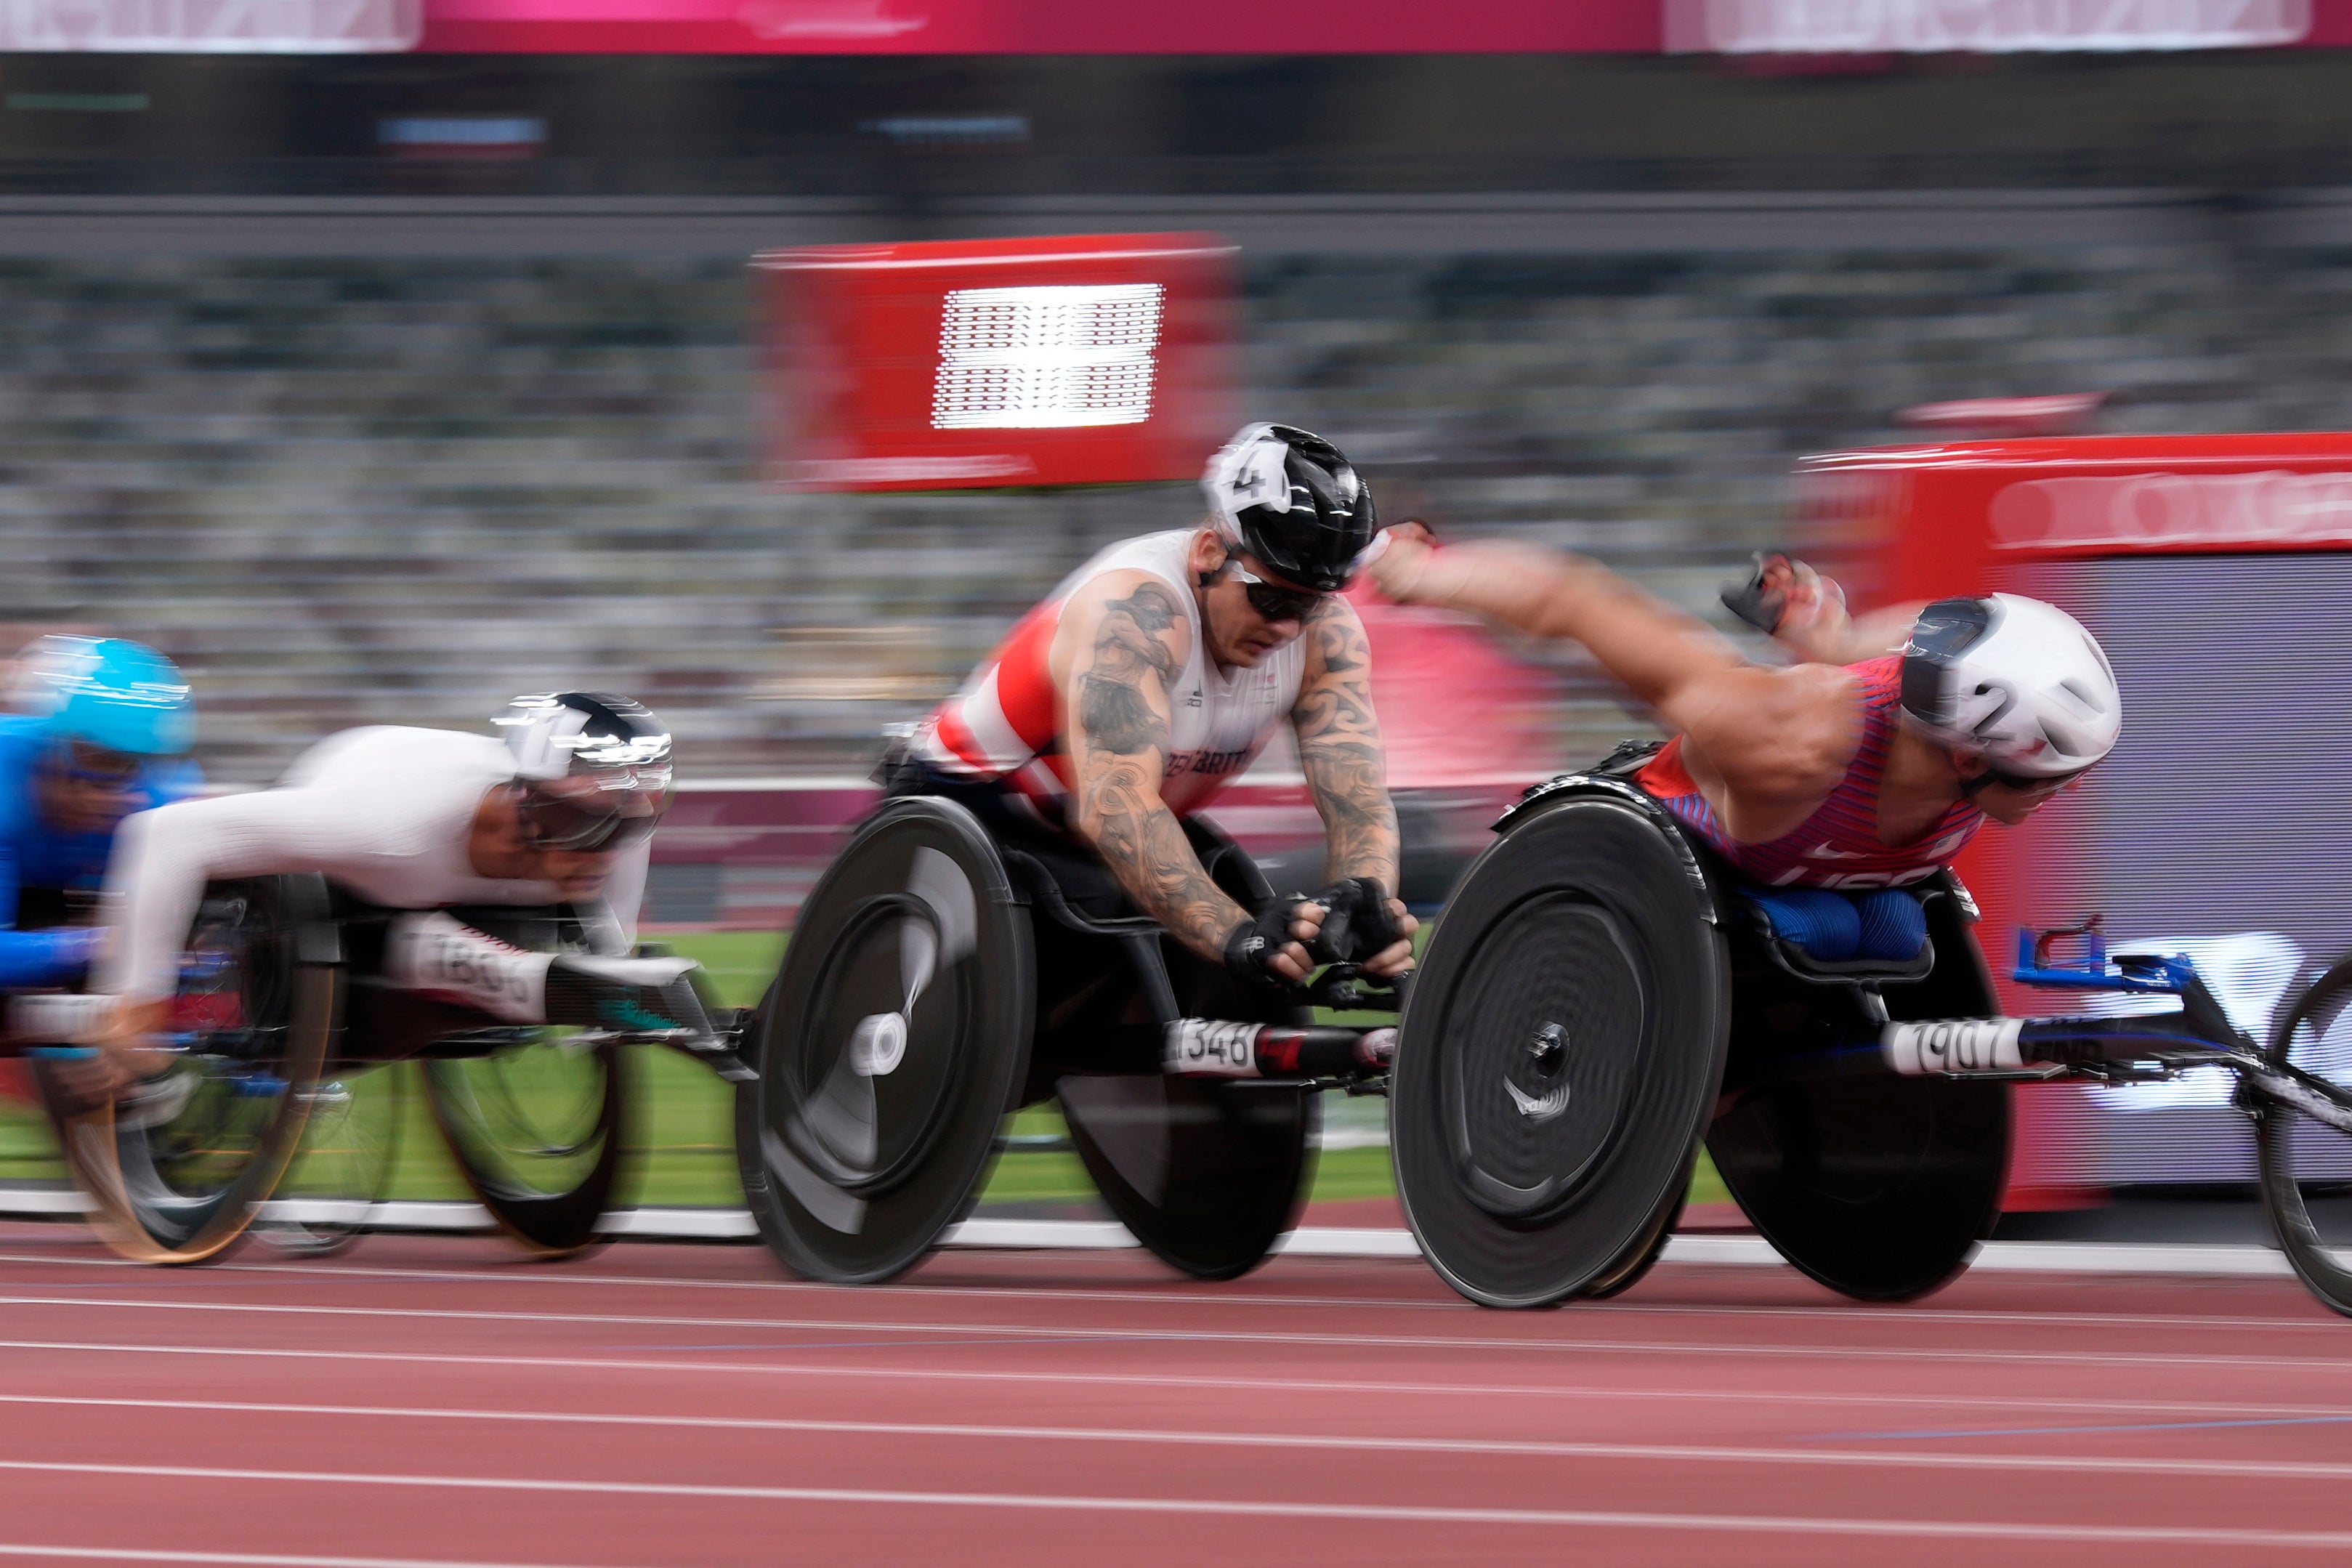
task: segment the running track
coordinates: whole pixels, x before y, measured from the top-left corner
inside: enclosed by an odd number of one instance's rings
[[[1855,1309],[1779,1271],[1667,1266],[1623,1300],[1544,1313],[1486,1313],[1456,1301],[1419,1262],[1282,1258],[1237,1285],[1188,1286],[1130,1255],[971,1253],[942,1257],[896,1289],[843,1292],[786,1281],[761,1248],[630,1244],[562,1266],[526,1266],[490,1239],[373,1238],[339,1261],[279,1264],[257,1247],[209,1269],[170,1272],[118,1265],[69,1228],[10,1226],[0,1241],[0,1561],[665,1568],[688,1564],[1150,1564],[1523,1563],[1769,1564],[2315,1563],[2352,1552],[2352,1324],[2319,1310],[2290,1281],[1978,1275],[1921,1307]]]

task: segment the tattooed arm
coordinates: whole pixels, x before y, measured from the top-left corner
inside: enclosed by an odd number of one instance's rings
[[[1386,786],[1384,752],[1370,691],[1370,650],[1365,632],[1352,605],[1334,595],[1318,601],[1305,624],[1306,665],[1300,694],[1291,714],[1302,771],[1327,833],[1327,882],[1337,884],[1357,877],[1376,881],[1401,931],[1409,936],[1417,924],[1393,896],[1400,887],[1400,841],[1396,816]],[[1370,960],[1367,967],[1383,975],[1410,967],[1410,942],[1399,942]]]
[[[1132,899],[1186,946],[1215,963],[1223,960],[1227,940],[1254,918],[1211,879],[1160,792],[1171,746],[1170,686],[1190,652],[1191,623],[1169,585],[1145,573],[1109,573],[1073,595],[1056,636],[1055,664],[1067,672],[1062,682],[1067,742],[1074,781],[1073,825],[1097,849]],[[1303,978],[1308,967],[1306,952],[1293,942],[1273,966],[1291,978]]]

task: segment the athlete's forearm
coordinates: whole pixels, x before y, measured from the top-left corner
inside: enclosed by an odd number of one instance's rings
[[[1235,927],[1250,918],[1241,906],[1215,885],[1199,860],[1174,814],[1160,799],[1146,769],[1157,765],[1157,756],[1141,759],[1118,758],[1095,769],[1080,793],[1076,825],[1136,903],[1193,952],[1213,961],[1222,959],[1224,942]]]
[[[1561,552],[1517,544],[1467,543],[1433,552],[1412,587],[1412,599],[1471,611],[1535,635],[1577,641],[1639,698],[1658,707],[1693,681],[1746,663],[1735,647],[1701,621],[1661,601],[1594,562]]]
[[[1096,848],[1133,900],[1187,946],[1211,959],[1221,959],[1224,940],[1248,915],[1210,879],[1158,790],[1172,745],[1167,684],[1181,664],[1172,638],[1182,613],[1165,586],[1148,582],[1104,605],[1091,642],[1075,663],[1066,697],[1075,789],[1074,826]]]
[[[1305,633],[1314,655],[1315,675],[1303,690],[1292,717],[1303,773],[1327,834],[1327,883],[1369,877],[1392,895],[1400,885],[1400,847],[1396,816],[1385,783],[1385,760],[1379,724],[1370,698],[1370,646],[1359,620],[1342,600],[1327,599],[1311,614]]]
[[[104,904],[106,922],[116,930],[97,974],[97,989],[141,1003],[167,1002],[177,990],[181,954],[209,880],[329,869],[335,851],[335,818],[311,790],[280,789],[174,804],[130,816],[118,829],[110,858]]]

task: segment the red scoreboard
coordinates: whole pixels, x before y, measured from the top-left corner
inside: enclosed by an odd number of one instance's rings
[[[874,491],[1099,484],[1192,479],[1234,424],[1234,251],[1213,235],[1157,234],[810,247],[763,254],[753,262],[766,279],[767,336],[777,395],[772,477],[796,489]]]

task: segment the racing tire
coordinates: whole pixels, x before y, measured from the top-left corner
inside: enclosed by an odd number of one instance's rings
[[[1034,985],[1028,911],[1014,901],[1001,857],[979,822],[961,805],[930,796],[892,800],[858,830],[805,900],[776,978],[754,1019],[751,1052],[759,1077],[738,1090],[736,1159],[761,1236],[785,1268],[804,1278],[837,1284],[877,1284],[913,1268],[971,1207],[995,1156],[999,1124],[1015,1102],[1027,1073]]]
[[[2301,1111],[2266,1098],[2256,1103],[2257,1154],[2262,1195],[2282,1247],[2299,1278],[2330,1310],[2352,1317],[2352,1137]],[[2306,987],[2279,1018],[2266,1055],[2325,1080],[2341,1094],[2352,1095],[2352,959],[2340,961]]]
[[[104,1244],[126,1258],[172,1266],[216,1258],[246,1233],[260,1205],[271,1196],[299,1144],[320,1077],[340,1029],[345,977],[326,885],[316,876],[284,876],[206,885],[184,956],[173,1026],[182,1045],[168,1078],[178,1102],[168,1117],[142,1127],[120,1124],[112,1103],[89,1104],[76,1094],[58,1062],[37,1061],[36,1077],[70,1173],[91,1203],[90,1224]]]
[[[1728,1010],[1724,950],[1694,864],[1675,830],[1637,801],[1598,790],[1569,795],[1510,825],[1467,870],[1428,943],[1402,1018],[1391,1086],[1391,1151],[1400,1198],[1415,1238],[1444,1279],[1469,1300],[1495,1307],[1538,1308],[1596,1288],[1604,1293],[1631,1282],[1664,1241],[1722,1075]]]
[[[332,1065],[313,1089],[299,1150],[250,1228],[255,1240],[292,1257],[320,1258],[347,1251],[363,1234],[385,1197],[397,1165],[402,1130],[407,1115],[406,1066],[344,1062]]]
[[[582,1255],[604,1242],[599,1225],[611,1205],[626,1150],[625,1127],[631,1095],[626,1055],[608,1040],[583,1047],[552,1029],[516,1029],[512,1042],[480,1055],[427,1059],[423,1063],[426,1099],[436,1124],[468,1187],[504,1234],[536,1258],[549,1260]]]
[[[1916,1300],[1963,1273],[1999,1215],[2009,1159],[2011,1103],[2006,1083],[1886,1074],[1769,1080],[1736,1094],[1707,1131],[1707,1144],[1718,1173],[1747,1217],[1784,1258],[1813,1279],[1853,1300],[1884,1303]],[[1925,979],[1881,990],[1893,1021],[2000,1015],[1990,973],[1956,896],[1932,898],[1927,913],[1937,965]],[[1804,984],[1780,974],[1743,932],[1736,942],[1731,1079],[1739,1082],[1748,1068],[1747,1052],[1773,1049],[1761,1032],[1763,1016],[1835,1009],[1842,1033],[1874,1028],[1840,987]]]

